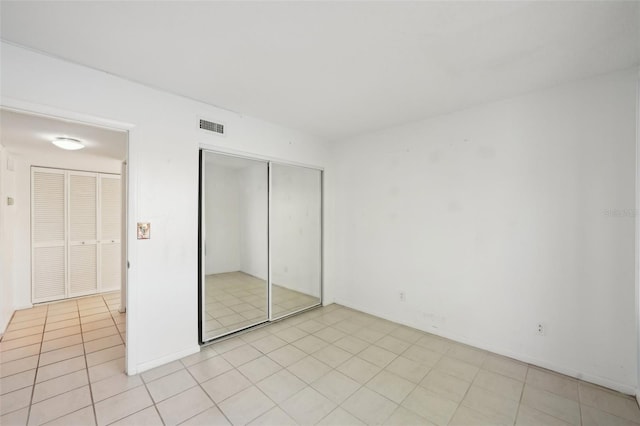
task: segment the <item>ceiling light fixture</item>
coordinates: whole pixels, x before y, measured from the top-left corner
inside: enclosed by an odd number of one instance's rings
[[[78,150],[83,148],[86,146],[82,142],[76,139],[64,137],[57,137],[51,141],[54,145],[60,148],[67,150]]]

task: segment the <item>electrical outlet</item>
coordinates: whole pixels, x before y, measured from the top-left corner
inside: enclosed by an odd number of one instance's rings
[[[544,336],[546,332],[546,328],[544,324],[543,323],[539,323],[537,324],[536,333],[537,335]]]
[[[402,302],[406,301],[406,297],[405,292],[401,291],[400,293],[399,291],[399,300]]]

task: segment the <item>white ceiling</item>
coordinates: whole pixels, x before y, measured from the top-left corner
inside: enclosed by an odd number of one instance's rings
[[[1,38],[197,100],[289,126],[332,140],[427,117],[569,81],[633,66],[640,62],[640,2],[216,2],[147,2],[143,1],[65,2],[25,2],[1,1]]]
[[[12,152],[19,154],[27,154],[36,153],[40,155],[59,156],[62,152],[69,158],[103,157],[118,160],[126,160],[126,152],[127,136],[126,132],[113,130],[37,115],[26,114],[0,108],[0,143]],[[57,137],[68,137],[80,140],[85,144],[85,148],[77,151],[65,151],[55,146],[50,141]]]

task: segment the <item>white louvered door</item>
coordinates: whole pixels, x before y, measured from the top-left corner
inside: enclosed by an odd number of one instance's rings
[[[97,251],[98,241],[98,175],[94,173],[76,172],[68,172],[68,185],[69,189],[68,204],[68,220],[69,240],[68,265],[69,273],[68,296],[73,297],[95,293],[98,288],[98,255]]]
[[[99,238],[98,250],[100,261],[99,275],[100,279],[100,291],[120,290],[121,280],[121,246],[120,242],[121,224],[121,180],[119,175],[108,175],[102,174],[99,178],[100,209]]]
[[[67,279],[66,260],[66,183],[65,171],[33,168],[32,173],[32,298],[34,303],[60,299],[66,297],[66,283]]]
[[[120,175],[115,175],[32,167],[32,302],[37,303],[120,289],[121,263],[120,232],[121,214],[121,196]]]

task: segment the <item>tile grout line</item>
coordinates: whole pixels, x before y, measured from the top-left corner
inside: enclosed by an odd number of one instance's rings
[[[31,411],[33,404],[33,400],[36,386],[37,382],[36,381],[38,376],[40,359],[41,356],[41,352],[38,353],[38,358],[34,375],[33,384],[31,392],[31,396],[29,402],[28,412],[26,422],[28,426],[31,416]],[[46,327],[48,315],[49,306],[47,305],[46,309],[45,320],[43,326],[40,344],[41,349],[44,339],[44,335]]]
[[[211,397],[202,386],[202,384],[195,378],[191,372],[188,367],[187,367],[181,362],[183,367],[192,379],[196,382],[196,386],[200,388],[204,393],[225,418],[229,423],[230,425],[234,425],[233,424],[224,412],[219,406]],[[194,417],[201,414],[201,413],[206,411],[206,409],[180,422],[181,424]],[[217,377],[226,373],[226,372],[216,376]],[[239,370],[238,373],[243,374]],[[221,356],[220,354],[216,356]],[[216,378],[212,377],[211,379]]]
[[[79,311],[80,332],[83,348],[84,357],[86,370],[85,371],[87,379],[89,390],[93,415],[94,420],[96,425],[98,425],[97,415],[95,407],[95,402],[93,394],[93,388],[91,380],[89,374],[89,368],[84,338],[84,332],[82,318]],[[101,296],[102,302],[108,307],[103,297]]]

